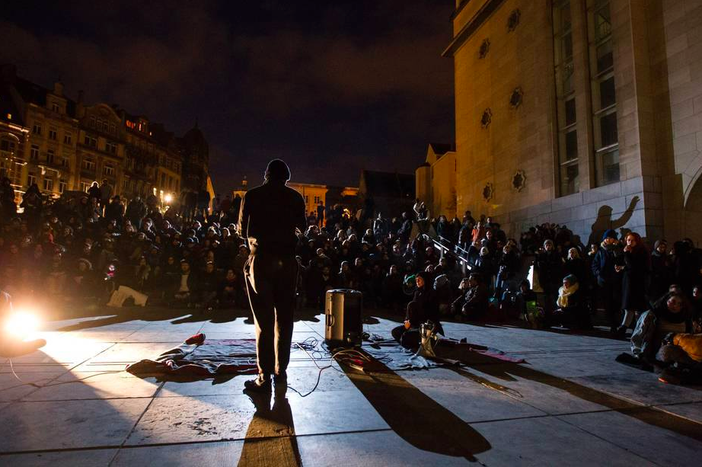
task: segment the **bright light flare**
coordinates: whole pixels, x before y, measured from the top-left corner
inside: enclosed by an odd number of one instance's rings
[[[38,331],[40,323],[39,319],[35,313],[27,311],[14,311],[6,320],[4,327],[5,332],[12,337],[24,340],[25,339]]]
[[[173,201],[173,197],[170,193],[166,193],[168,194],[165,194],[164,199],[167,204],[169,204]]]

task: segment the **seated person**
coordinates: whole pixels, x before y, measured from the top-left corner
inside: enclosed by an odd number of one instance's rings
[[[659,375],[659,379],[663,382],[675,384],[698,384],[702,383],[702,333],[670,333],[665,337],[662,345],[656,357],[667,366]]]
[[[520,312],[520,316],[522,316],[528,319],[528,308],[530,301],[534,307],[537,302],[537,297],[536,293],[532,290],[529,281],[525,279],[520,284],[519,290],[516,295],[516,305]]]
[[[625,353],[620,355],[616,358],[619,362],[638,365],[649,371],[662,362],[656,361],[656,356],[663,343],[666,336],[670,333],[683,333],[692,331],[691,314],[683,296],[675,293],[669,293],[665,298],[657,301],[655,306],[650,310],[645,312],[640,316],[630,339],[633,356]]]
[[[472,273],[468,279],[468,286],[464,298],[464,302],[461,308],[461,313],[462,317],[469,320],[482,319],[487,315],[489,303],[489,293],[487,285],[483,282],[482,277],[478,274]]]
[[[190,264],[187,260],[181,260],[180,264],[181,266],[181,273],[176,278],[174,297],[176,301],[187,303],[189,305],[195,290],[195,279],[191,269]]]
[[[232,307],[236,304],[237,300],[238,277],[232,268],[226,270],[226,274],[219,286],[219,297],[220,303],[227,307]]]
[[[220,279],[215,267],[215,263],[209,260],[206,264],[205,269],[201,274],[195,284],[196,288],[196,295],[201,306],[206,309],[211,309],[217,305],[218,291],[220,283]]]
[[[578,278],[574,275],[570,274],[563,279],[563,285],[558,289],[557,308],[552,318],[553,323],[563,325],[568,327],[587,328],[591,328],[590,317],[587,308],[583,303]]]
[[[421,345],[421,337],[419,331],[420,325],[428,321],[432,321],[435,326],[434,328],[437,333],[443,334],[443,330],[439,321],[438,308],[435,298],[433,289],[428,284],[428,273],[421,272],[416,275],[416,289],[414,293],[413,300],[408,304],[404,324],[393,329],[392,332],[393,337],[404,347],[408,349],[415,350]]]

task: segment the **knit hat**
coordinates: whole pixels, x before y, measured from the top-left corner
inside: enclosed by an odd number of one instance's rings
[[[287,164],[283,161],[279,159],[274,159],[269,162],[266,169],[264,176],[265,180],[277,180],[288,181],[291,177],[291,173],[289,168]]]
[[[604,240],[608,238],[618,239],[618,237],[616,231],[611,229],[609,229],[605,231],[603,237],[602,236],[602,241],[606,241]]]
[[[566,276],[565,276],[563,280],[565,281],[567,280],[570,284],[574,284],[579,282],[577,276],[573,275],[574,274],[570,274]]]

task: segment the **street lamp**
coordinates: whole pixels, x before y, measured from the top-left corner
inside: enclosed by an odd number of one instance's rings
[[[164,199],[166,203],[166,204],[170,204],[173,200],[173,196],[169,193],[166,193],[168,194],[165,194]]]

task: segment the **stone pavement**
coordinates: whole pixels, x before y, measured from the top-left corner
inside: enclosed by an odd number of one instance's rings
[[[615,355],[629,348],[625,341],[506,327],[446,323],[447,335],[496,348],[529,361],[526,365],[491,361],[467,367],[390,372],[367,375],[330,369],[323,372],[318,389],[304,399],[289,389],[286,398],[250,398],[242,393],[244,375],[216,385],[211,381],[180,383],[137,378],[121,371],[127,363],[155,356],[195,333],[204,331],[209,338],[251,338],[254,328],[241,317],[219,324],[171,311],[169,319],[144,321],[135,315],[154,313],[149,309],[124,312],[118,317],[86,318],[48,323],[44,336],[49,344],[39,352],[12,361],[21,380],[48,386],[40,388],[18,382],[7,363],[0,367],[0,466],[210,466],[239,465],[372,466],[399,465],[435,466],[480,464],[489,465],[699,465],[702,454],[702,388],[664,385],[653,375],[614,362]],[[316,362],[300,350],[293,352],[288,383],[303,393],[312,389],[318,376],[317,365],[329,365],[329,358]],[[296,322],[294,340],[300,342],[311,336],[322,339],[324,323],[321,316]],[[388,335],[397,322],[383,317],[364,327],[370,332]]]

